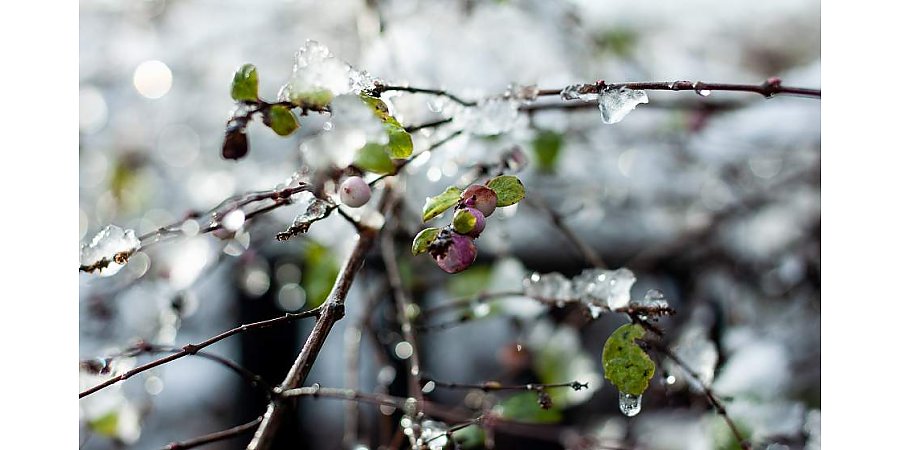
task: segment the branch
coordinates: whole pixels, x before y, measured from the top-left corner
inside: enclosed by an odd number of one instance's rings
[[[252,421],[229,429],[213,433],[185,441],[171,443],[164,447],[164,450],[184,450],[232,438],[252,430],[262,421],[262,417],[258,417]]]
[[[671,350],[660,342],[651,340],[646,341],[642,341],[663,354],[677,365],[682,368],[685,373],[692,377],[703,390],[706,398],[709,403],[718,414],[722,416],[734,436],[743,450],[752,450],[750,442],[745,440],[732,419],[729,417],[725,407],[710,388],[703,382],[700,376]]]
[[[476,102],[464,100],[457,96],[446,91],[437,89],[415,88],[417,87],[389,85],[377,84],[374,93],[379,96],[382,92],[393,91],[399,91],[413,93],[422,93],[440,96],[447,98],[463,106],[476,106]]]
[[[607,83],[601,80],[593,84],[584,84],[577,92],[582,93],[599,93],[606,89],[626,88],[636,90],[688,91],[692,91],[704,97],[715,91],[751,92],[756,93],[768,98],[781,94],[786,94],[814,98],[821,98],[821,90],[805,88],[783,86],[780,78],[772,76],[759,85],[719,83],[708,83],[700,81],[694,82],[684,80],[678,81],[614,83]],[[562,94],[563,89],[538,90],[538,96],[553,96]]]
[[[548,205],[541,197],[531,194],[526,200],[527,203],[546,213],[550,220],[552,225],[560,231],[580,253],[586,262],[597,268],[606,269],[606,265],[598,253],[579,237],[565,222],[563,216]]]
[[[477,384],[469,384],[445,382],[429,378],[426,378],[422,381],[431,382],[440,387],[454,389],[477,389],[485,392],[507,390],[534,391],[540,391],[551,388],[570,388],[576,391],[588,388],[588,384],[575,381],[565,383],[543,384],[536,383],[521,385],[503,385],[496,381],[488,381]]]
[[[396,304],[396,312],[399,319],[404,340],[413,348],[409,360],[409,390],[418,402],[424,402],[420,373],[421,366],[419,355],[419,349],[408,312],[412,310],[412,305],[408,299],[402,283],[393,238],[393,227],[387,232],[382,235],[382,257],[385,264],[388,280],[393,292]]]
[[[84,391],[80,392],[79,399],[84,397],[116,383],[120,382],[140,373],[176,360],[189,355],[195,354],[200,350],[208,346],[234,335],[247,331],[265,328],[282,323],[286,323],[303,318],[315,316],[319,315],[322,307],[298,313],[287,313],[281,317],[239,326],[208,339],[198,344],[189,344],[184,346],[176,353],[139,366]]]
[[[281,385],[276,388],[276,392],[290,390],[304,383],[315,360],[334,324],[344,316],[344,302],[357,273],[363,264],[365,255],[373,245],[378,231],[370,228],[364,228],[358,233],[356,245],[344,263],[328,297],[321,307],[321,311],[311,333]],[[270,448],[281,419],[288,405],[276,399],[269,404],[258,429],[246,450],[261,450]],[[389,195],[389,188],[384,195]]]

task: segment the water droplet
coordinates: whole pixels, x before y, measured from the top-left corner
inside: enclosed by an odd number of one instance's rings
[[[601,92],[599,100],[599,105],[602,121],[607,124],[613,124],[619,122],[640,104],[649,103],[649,99],[645,91],[641,90],[633,90],[624,88],[607,88]]]
[[[701,96],[706,97],[710,95],[711,93],[711,91],[707,89],[705,89],[698,91],[698,93]]]
[[[323,123],[322,128],[325,131],[329,131],[333,129],[333,124],[331,121],[327,121]]]
[[[642,395],[638,395],[636,396],[619,391],[619,406],[620,410],[625,416],[632,417],[637,415],[641,410],[641,405]]]
[[[245,221],[245,214],[242,210],[238,209],[233,211],[226,214],[222,220],[222,226],[227,230],[232,231],[236,231],[240,229],[243,225]]]

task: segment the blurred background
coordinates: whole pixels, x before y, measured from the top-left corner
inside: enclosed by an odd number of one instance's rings
[[[295,53],[310,38],[328,47],[335,56],[387,83],[445,89],[467,99],[503,93],[511,83],[555,90],[574,83],[683,80],[755,84],[776,75],[788,86],[820,87],[820,3],[804,0],[729,3],[695,0],[674,3],[647,1],[280,1],[249,5],[237,1],[83,0],[80,4],[79,128],[80,238],[85,243],[109,223],[143,234],[213,207],[230,195],[278,187],[323,149],[321,134],[332,126],[329,117],[316,114],[301,118],[301,131],[283,139],[256,122],[248,127],[251,155],[237,163],[220,157],[225,123],[235,105],[229,94],[232,72],[246,62],[259,67],[261,96],[271,102],[291,74]],[[520,148],[529,161],[518,174],[528,189],[528,201],[496,212],[478,243],[477,265],[458,275],[443,274],[428,258],[399,251],[403,279],[420,309],[483,292],[518,291],[533,272],[574,276],[590,266],[550,221],[545,206],[552,208],[611,268],[628,267],[637,275],[632,298],[659,288],[679,314],[661,321],[668,342],[709,381],[755,449],[818,448],[820,395],[820,101],[795,97],[716,92],[705,98],[690,92],[648,92],[650,99],[617,125],[603,124],[595,107],[524,112],[498,137],[464,133],[406,168],[397,246],[403,251],[421,225],[418,215],[425,198],[465,179],[475,164],[496,164],[509,149]],[[553,392],[555,408],[541,411],[525,394],[436,389],[428,397],[472,413],[497,404],[510,419],[533,422],[549,439],[497,434],[495,448],[593,448],[714,449],[737,445],[701,394],[677,369],[659,363],[639,416],[621,415],[614,386],[603,382],[600,354],[606,337],[626,319],[609,315],[593,321],[571,308],[549,308],[517,295],[443,314],[450,327],[423,330],[419,337],[425,374],[445,382],[474,383],[495,379],[505,383],[591,381],[589,391]],[[141,339],[164,345],[195,343],[240,324],[313,307],[321,303],[352,244],[353,228],[337,216],[313,226],[308,234],[283,243],[273,240],[303,208],[284,207],[252,220],[234,236],[198,235],[138,251],[115,276],[80,275],[80,357],[120,373],[147,358],[107,358]],[[249,421],[264,411],[265,398],[238,377],[205,359],[184,358],[80,400],[83,449],[152,449]],[[348,299],[347,317],[335,326],[307,382],[336,387],[348,385],[347,350],[360,338],[359,390],[406,395],[405,353],[379,252],[372,252]],[[281,448],[376,448],[393,440],[400,413],[360,405],[358,429],[350,440],[344,430],[351,413],[339,400],[302,400],[280,437]],[[231,337],[208,350],[235,360],[272,383],[280,382],[309,332],[311,321]],[[440,97],[402,93],[390,97],[395,117],[405,125],[425,123],[454,113]],[[413,134],[417,150],[445,138],[450,130],[434,129]],[[483,447],[485,437],[472,427],[464,433],[468,447]],[[244,448],[248,435],[205,448]],[[103,380],[81,366],[82,389]]]

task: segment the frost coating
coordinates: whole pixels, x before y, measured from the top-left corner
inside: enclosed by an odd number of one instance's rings
[[[335,57],[327,47],[313,40],[307,40],[295,55],[295,61],[292,74],[288,81],[280,90],[278,96],[279,101],[289,101],[296,104],[308,104],[316,106],[326,106],[334,96],[370,89],[374,87],[374,81],[367,73],[357,71],[345,62]]]
[[[635,276],[629,269],[621,268],[616,270],[588,269],[573,279],[574,289],[588,306],[603,306],[613,309],[626,307],[630,301],[630,290],[636,280]]]
[[[505,133],[512,129],[518,119],[520,102],[514,99],[493,97],[479,101],[477,105],[464,108],[454,121],[459,123],[461,128],[473,134],[482,135],[495,135]]]
[[[577,276],[570,280],[558,273],[543,274],[535,273],[523,281],[526,295],[545,300],[554,300],[559,307],[568,302],[579,301],[584,303],[589,309],[593,317],[597,318],[602,311],[613,309],[623,308],[629,305],[631,299],[630,290],[636,280],[635,275],[628,269],[622,268],[617,270],[587,269]],[[647,293],[656,301],[656,294]]]
[[[80,254],[80,262],[82,270],[90,272],[98,269],[103,276],[111,276],[119,271],[127,261],[128,257],[140,248],[141,242],[135,235],[135,231],[130,229],[125,230],[115,225],[109,225],[95,235],[89,244],[82,244]]]
[[[649,103],[649,98],[644,90],[633,90],[624,87],[620,88],[607,88],[600,93],[599,100],[599,106],[601,113],[601,118],[605,124],[613,124],[619,122],[640,104],[644,103]]]

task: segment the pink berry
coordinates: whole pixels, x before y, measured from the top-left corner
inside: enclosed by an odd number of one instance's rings
[[[473,207],[477,209],[486,217],[490,216],[495,210],[497,202],[497,194],[491,189],[482,185],[471,185],[463,191],[461,197],[464,205]]]
[[[452,233],[451,242],[443,254],[434,257],[439,267],[446,272],[451,273],[457,273],[462,271],[469,267],[474,261],[477,255],[477,250],[473,238],[456,233]]]
[[[371,196],[371,188],[361,177],[353,176],[346,179],[340,186],[340,197],[343,204],[349,207],[356,208],[363,206],[368,202]]]

